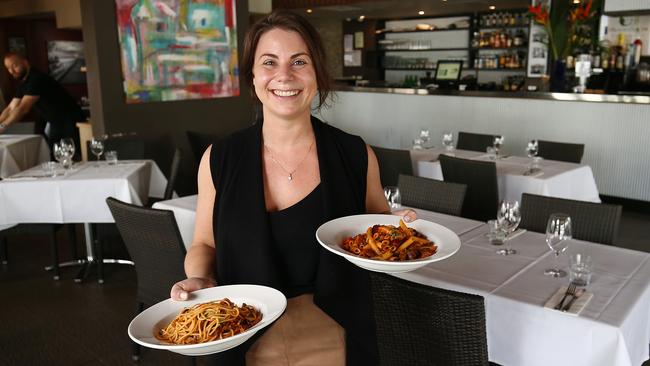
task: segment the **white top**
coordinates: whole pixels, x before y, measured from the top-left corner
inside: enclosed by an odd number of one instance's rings
[[[0,135],[0,178],[5,178],[24,170],[50,160],[50,150],[43,136],[39,135],[3,135]]]
[[[148,196],[162,197],[166,184],[166,179],[154,161],[146,160],[138,161],[121,161],[116,165],[109,165],[105,162],[79,163],[74,170],[53,178],[42,177],[44,173],[39,166],[27,170],[0,182],[0,225],[22,223],[110,223],[114,221],[105,201],[107,197],[111,196],[128,203],[141,205],[147,203]]]
[[[499,195],[501,199],[520,201],[522,193],[526,193],[570,199],[594,202],[600,202],[598,190],[590,166],[559,161],[545,160],[541,164],[541,171],[532,175],[523,175],[529,168],[530,158],[512,156],[495,160],[490,160],[485,153],[463,150],[454,150],[454,156],[461,158],[496,162]],[[420,150],[411,150],[411,156],[414,175],[440,180],[444,180],[438,157],[445,150],[441,148]]]

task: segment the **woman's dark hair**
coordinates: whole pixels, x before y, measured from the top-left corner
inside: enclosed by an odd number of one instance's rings
[[[251,26],[245,37],[241,73],[246,83],[252,92],[253,99],[259,102],[259,100],[255,94],[253,82],[253,67],[255,62],[254,57],[259,40],[263,34],[273,29],[279,29],[295,32],[299,34],[307,46],[315,71],[319,97],[318,109],[325,105],[328,97],[331,91],[332,84],[329,72],[327,68],[326,56],[321,38],[317,30],[303,17],[287,10],[280,9],[274,11],[264,18],[258,21]]]

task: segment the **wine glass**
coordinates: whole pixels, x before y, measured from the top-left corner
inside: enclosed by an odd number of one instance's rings
[[[59,164],[63,165],[64,160],[66,159],[67,153],[66,153],[64,148],[61,146],[60,142],[55,142],[53,145],[53,155],[55,159]]]
[[[493,147],[495,150],[495,151],[497,158],[498,158],[500,154],[500,150],[504,142],[504,136],[502,135],[498,135],[494,137],[493,143]]]
[[[428,129],[424,128],[422,128],[419,133],[419,137],[422,141],[422,145],[424,148],[428,148],[429,146],[430,136],[430,132]]]
[[[454,146],[453,133],[451,132],[444,132],[442,136],[442,143],[445,148],[446,152],[451,152],[454,150]]]
[[[390,209],[392,210],[401,208],[401,196],[399,188],[395,186],[388,186],[384,188],[384,194],[388,202]]]
[[[96,160],[98,161],[100,160],[100,156],[103,154],[104,150],[104,142],[102,139],[96,138],[92,138],[90,144],[91,152],[96,156]],[[99,166],[99,163],[97,163],[97,166]]]
[[[527,145],[526,148],[526,152],[527,156],[531,159],[530,164],[529,170],[530,174],[535,172],[534,160],[538,153],[538,141],[536,140],[530,140]]]
[[[63,164],[67,168],[71,168],[73,164],[73,159],[75,152],[75,144],[73,139],[71,138],[62,138],[60,141],[60,145],[63,150],[65,154],[66,158]]]
[[[546,243],[550,249],[555,253],[555,268],[546,269],[543,274],[555,277],[564,277],[567,275],[566,271],[559,268],[559,255],[566,250],[568,244],[568,240],[572,238],[571,219],[568,214],[558,213],[550,214],[547,224],[546,233]]]
[[[510,248],[509,245],[508,236],[516,230],[521,220],[520,205],[518,201],[507,201],[505,200],[500,203],[497,213],[497,222],[499,226],[505,233],[504,248],[497,250],[497,253],[501,255],[507,255],[516,254],[516,250]]]

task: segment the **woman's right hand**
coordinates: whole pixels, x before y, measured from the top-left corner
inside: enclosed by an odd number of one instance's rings
[[[176,301],[180,300],[183,301],[189,299],[189,293],[202,289],[216,286],[216,280],[209,278],[192,277],[178,282],[173,285],[171,289],[171,298]]]

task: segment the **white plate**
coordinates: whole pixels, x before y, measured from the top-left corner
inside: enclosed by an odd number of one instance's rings
[[[341,243],[345,238],[354,236],[366,232],[368,228],[374,225],[399,225],[400,215],[364,214],[344,217],[332,220],[320,226],[316,232],[317,239],[324,248],[343,257],[354,264],[365,269],[378,272],[391,273],[409,272],[426,265],[449,257],[458,251],[460,247],[460,240],[456,234],[449,229],[441,225],[420,219],[406,225],[416,230],[423,234],[437,245],[437,251],[434,255],[422,259],[402,261],[386,261],[364,258],[350,253],[341,247]]]
[[[279,291],[270,287],[254,285],[232,285],[228,286],[219,286],[201,290],[191,293],[190,299],[186,301],[175,301],[169,298],[143,311],[132,320],[128,328],[128,334],[133,341],[145,347],[166,350],[185,355],[194,356],[211,354],[221,352],[237,346],[246,341],[258,331],[267,326],[281,316],[285,309],[287,302],[285,296]],[[260,322],[251,328],[237,335],[224,339],[204,343],[188,345],[174,345],[160,341],[153,336],[158,330],[171,322],[180,312],[183,308],[190,307],[196,304],[223,299],[227,298],[239,306],[245,303],[253,306],[262,312],[262,318]]]

